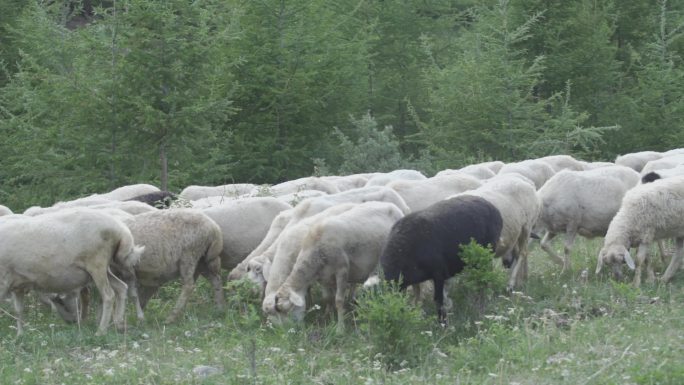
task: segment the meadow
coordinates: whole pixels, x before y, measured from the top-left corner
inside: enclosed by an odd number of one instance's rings
[[[0,376],[2,384],[164,384],[177,383],[204,384],[502,384],[684,384],[684,274],[678,273],[670,284],[644,284],[637,290],[627,282],[615,282],[606,275],[594,276],[596,256],[602,240],[580,241],[574,251],[572,271],[564,273],[535,244],[531,252],[529,278],[521,291],[493,293],[484,303],[473,304],[472,294],[457,283],[450,290],[454,302],[447,327],[438,326],[430,299],[424,302],[424,309],[401,308],[409,300],[400,296],[370,299],[376,308],[386,306],[391,314],[407,314],[406,318],[387,319],[380,327],[400,331],[398,351],[392,342],[381,341],[359,311],[349,312],[346,333],[337,335],[332,316],[319,306],[311,306],[304,324],[275,326],[263,319],[256,294],[246,284],[228,284],[226,312],[214,310],[208,284],[202,279],[178,323],[164,326],[163,321],[175,302],[179,286],[168,285],[147,305],[145,322],[137,325],[132,305],[128,307],[126,333],[112,330],[103,337],[96,337],[94,311],[82,325],[66,324],[33,298],[27,302],[25,335],[16,338],[10,302],[3,303],[0,319]],[[660,260],[656,271],[664,270]]]

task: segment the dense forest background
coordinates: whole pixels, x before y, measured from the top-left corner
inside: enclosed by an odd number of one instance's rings
[[[489,159],[510,161],[556,153],[569,153],[585,159],[612,160],[616,154],[639,150],[665,150],[684,144],[684,1],[603,0],[301,0],[195,0],[52,0],[46,1],[4,0],[0,4],[0,202],[16,210],[133,183],[148,182],[176,191],[189,184],[272,183],[307,175],[381,171],[407,166],[429,172]]]

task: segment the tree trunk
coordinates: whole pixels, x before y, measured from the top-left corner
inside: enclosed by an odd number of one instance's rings
[[[161,168],[160,183],[160,188],[163,192],[168,190],[167,184],[168,186],[168,165],[166,152],[165,139],[161,139],[159,146],[159,155]]]

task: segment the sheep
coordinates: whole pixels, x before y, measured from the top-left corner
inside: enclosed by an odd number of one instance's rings
[[[242,199],[242,197],[236,197],[221,195],[223,196],[212,196],[201,198],[197,200],[190,201],[190,207],[197,209],[205,209],[211,207],[222,206],[220,205],[231,203],[238,200]],[[248,198],[252,196],[247,196],[244,198]]]
[[[387,186],[397,192],[404,200],[412,212],[424,209],[431,205],[452,195],[477,188],[483,184],[476,178],[466,174],[454,174],[438,176],[423,180],[401,180],[388,183]]]
[[[108,203],[89,206],[89,208],[94,209],[108,209],[112,208],[121,210],[126,212],[132,215],[137,215],[143,213],[154,211],[158,210],[158,209],[149,205],[148,204],[136,201],[112,201]]]
[[[621,155],[616,157],[615,164],[628,167],[633,169],[638,172],[641,172],[646,163],[650,161],[662,158],[663,154],[658,152],[650,151],[641,151],[643,152],[632,153]]]
[[[270,246],[274,244],[285,227],[291,224],[297,223],[301,219],[311,216],[339,203],[361,203],[369,201],[381,201],[393,203],[405,213],[410,212],[410,208],[406,204],[401,196],[395,191],[390,188],[379,186],[354,189],[339,193],[315,198],[306,199],[290,210],[283,211],[274,219],[268,232],[258,247],[254,250],[229,274],[228,279],[233,280],[240,279],[246,274],[249,261],[265,252]]]
[[[675,155],[664,157],[647,162],[644,166],[641,171],[642,176],[647,174],[653,171],[672,168],[676,167],[680,165],[684,164],[684,153],[679,155]]]
[[[0,206],[0,216],[10,215],[14,214],[13,213],[8,207],[1,205]]]
[[[500,170],[505,164],[504,162],[500,161],[490,161],[486,162],[478,163],[478,165],[481,165],[490,168],[494,173],[498,173]]]
[[[680,267],[684,246],[684,176],[676,176],[637,186],[625,194],[619,210],[608,227],[603,246],[600,250],[597,263],[596,274],[600,272],[604,264],[612,265],[614,277],[619,278],[621,274],[619,263],[626,263],[635,273],[633,283],[636,288],[641,284],[641,267],[645,262],[649,281],[656,279],[647,256],[651,242],[667,238],[675,238],[676,252],[661,279],[667,283]],[[628,250],[631,247],[638,247],[636,261],[631,256]]]
[[[340,192],[349,190],[351,189],[364,187],[368,180],[368,177],[360,174],[351,174],[353,175],[339,176],[324,176],[320,178],[323,180],[329,182],[336,186]]]
[[[668,156],[684,154],[684,148],[676,148],[678,149],[673,149],[665,152],[664,151],[663,156]]]
[[[584,164],[573,157],[569,155],[553,155],[536,159],[547,163],[556,172],[566,169],[577,171],[581,171],[584,170]]]
[[[212,285],[217,308],[222,309],[224,305],[223,291],[220,266],[221,260],[220,256],[223,246],[221,229],[211,218],[199,211],[192,209],[176,209],[172,210],[159,210],[138,215],[124,221],[137,243],[146,247],[134,271],[120,269],[119,274],[131,287],[131,295],[136,304],[136,310],[139,321],[143,319],[143,310],[151,296],[166,282],[180,276],[182,284],[181,292],[174,308],[164,322],[171,323],[177,319],[194,289],[196,276],[200,274],[205,275]],[[137,285],[141,291],[138,297]]]
[[[315,190],[301,190],[303,191],[276,196],[275,198],[292,206],[295,206],[299,203],[306,199],[324,196],[329,195],[323,191]]]
[[[569,269],[570,265],[570,256],[573,244],[578,234],[590,238],[598,236],[604,236],[612,219],[618,211],[621,200],[627,191],[636,186],[639,180],[639,176],[637,172],[630,168],[618,165],[585,171],[574,171],[564,170],[553,176],[538,192],[543,204],[538,227],[546,229],[546,233],[541,241],[541,247],[553,260],[562,266],[564,270]],[[559,257],[552,248],[551,240],[560,233],[565,233],[564,258]]]
[[[222,269],[231,270],[239,263],[254,249],[258,246],[268,231],[273,220],[279,213],[292,207],[276,198],[268,197],[262,198],[250,198],[232,201],[224,205],[203,209],[202,212],[214,221],[221,229],[223,242],[223,246],[220,256]]]
[[[340,193],[340,191],[334,184],[321,178],[315,177],[306,177],[284,182],[269,187],[269,190],[276,196],[294,193],[303,190],[318,190],[330,194]]]
[[[363,283],[376,268],[379,255],[393,224],[405,215],[394,204],[382,202],[366,202],[334,216],[326,216],[315,222],[304,238],[294,266],[284,282],[273,295],[265,298],[263,304],[264,313],[282,315],[292,312],[302,315],[305,309],[305,295],[309,287],[316,281],[321,282],[334,296],[334,301],[337,312],[337,332],[344,332],[344,318],[345,294],[350,283]]]
[[[496,172],[492,171],[489,167],[477,164],[475,165],[470,165],[457,170],[449,169],[443,170],[434,175],[437,177],[457,174],[465,174],[476,178],[482,180],[488,179],[496,175]]]
[[[513,289],[520,284],[526,271],[527,261],[527,247],[531,232],[540,215],[542,204],[538,196],[533,183],[523,176],[513,173],[507,173],[491,179],[479,188],[456,195],[459,196],[476,196],[484,199],[497,208],[503,220],[501,235],[494,250],[497,257],[502,257],[503,264],[507,267],[512,267],[508,284],[509,289]]]
[[[92,281],[98,289],[103,302],[102,313],[96,335],[105,335],[111,318],[118,329],[124,328],[124,315],[127,285],[111,273],[110,268],[115,265],[130,268],[135,265],[144,251],[143,247],[136,246],[130,231],[121,222],[104,213],[87,209],[70,209],[35,217],[16,215],[0,218],[0,268],[0,299],[11,292],[17,317],[17,335],[23,334],[23,298],[27,290],[34,289],[41,292],[60,293],[70,293],[78,291]]]
[[[248,269],[247,273],[251,281],[255,282],[261,286],[264,298],[271,296],[283,283],[291,271],[301,247],[301,243],[304,238],[310,229],[315,223],[323,218],[335,216],[347,211],[355,207],[358,203],[342,203],[330,207],[318,213],[289,226],[282,232],[282,236],[261,255],[248,262]],[[259,264],[257,259],[261,259],[261,264]]]
[[[528,178],[534,182],[537,190],[550,178],[555,174],[553,168],[544,161],[538,160],[526,160],[521,162],[505,164],[500,170],[498,174],[514,173],[518,173]]]
[[[383,173],[375,175],[369,178],[364,187],[379,186],[384,186],[390,182],[397,180],[419,180],[428,179],[425,175],[418,171],[414,170],[400,170],[395,170],[387,173]]]
[[[152,185],[146,184],[135,184],[121,187],[104,194],[95,194],[91,196],[105,199],[119,201],[124,201],[139,196],[146,194],[155,193],[160,191],[160,189]]]
[[[31,216],[35,216],[55,212],[66,208],[87,207],[95,205],[108,204],[113,200],[100,198],[99,196],[88,196],[90,197],[79,198],[71,201],[59,202],[50,207],[43,208],[43,207],[34,206],[27,209],[23,212],[24,215]]]
[[[148,204],[148,205],[159,208],[169,208],[172,202],[178,199],[177,195],[171,192],[167,191],[156,191],[158,192],[153,192],[136,196],[126,200],[129,201],[136,201]]]
[[[386,244],[382,251],[380,259],[385,279],[393,281],[401,281],[400,287],[404,289],[409,286],[432,279],[434,288],[434,299],[437,305],[439,322],[446,322],[444,304],[444,281],[464,269],[464,263],[459,256],[459,246],[467,244],[473,239],[481,245],[491,245],[495,250],[502,231],[503,222],[501,215],[494,205],[482,198],[473,196],[458,196],[438,202],[424,210],[411,213],[396,222],[392,228]]]
[[[643,184],[652,182],[656,180],[661,179],[668,178],[676,176],[684,175],[684,164],[676,167],[667,169],[662,169],[650,172],[646,174],[642,173],[641,182]]]
[[[257,187],[256,185],[248,183],[240,183],[238,184],[229,184],[218,186],[201,186],[191,185],[182,190],[179,196],[184,199],[191,201],[193,201],[212,196],[229,196],[233,197],[252,193]]]
[[[580,163],[583,167],[585,171],[592,170],[598,168],[606,167],[615,166],[616,164],[612,162],[602,162],[600,161],[596,162],[592,162],[580,161]]]

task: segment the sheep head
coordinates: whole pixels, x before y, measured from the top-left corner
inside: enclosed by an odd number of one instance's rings
[[[285,314],[289,313],[293,311],[299,312],[299,310],[304,308],[305,304],[305,301],[303,297],[291,289],[286,287],[281,287],[277,292],[275,296],[274,301],[275,309],[278,313]]]
[[[618,280],[621,276],[621,272],[620,270],[621,264],[625,263],[631,270],[635,270],[635,263],[628,250],[624,245],[613,245],[602,248],[599,254],[597,263],[596,274],[599,274],[604,264],[612,266],[614,276]]]

